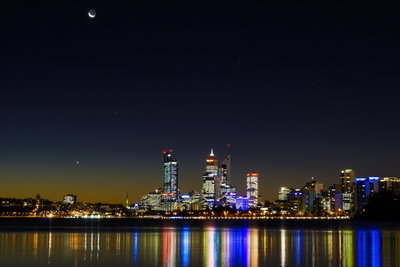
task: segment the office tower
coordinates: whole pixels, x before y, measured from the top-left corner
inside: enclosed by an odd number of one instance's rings
[[[344,169],[346,170],[342,170],[340,176],[342,191],[342,193],[352,193],[352,187],[355,176],[355,172],[353,170],[349,169]]]
[[[363,209],[367,202],[368,186],[367,178],[360,177],[356,177],[358,178],[355,178],[355,208],[357,212]]]
[[[217,198],[223,205],[231,207],[234,207],[236,203],[236,198],[237,194],[236,187],[231,185],[231,156],[229,153],[221,163],[219,167],[220,193],[219,191],[220,195]]]
[[[225,195],[226,201],[226,206],[231,207],[229,208],[234,208],[236,207],[237,191],[236,187],[232,186],[229,186]]]
[[[286,187],[282,187],[282,188],[287,190],[280,190],[279,195],[279,200],[283,201],[287,200],[289,205],[289,213],[297,215],[299,215],[305,212],[305,206],[303,200],[303,193],[301,189],[297,189],[291,190]],[[282,195],[281,196],[281,191],[282,191]],[[284,199],[285,197],[286,195],[286,199]]]
[[[158,211],[165,210],[163,209],[166,207],[161,205],[162,197],[162,188],[159,188],[152,192],[150,192],[142,197],[140,203],[141,209],[145,210],[146,211]]]
[[[246,174],[247,188],[247,196],[249,200],[249,203],[250,207],[256,207],[258,204],[258,195],[259,197],[258,190],[258,173],[254,172],[250,172]]]
[[[205,210],[208,206],[211,210],[214,206],[220,191],[220,186],[218,174],[219,168],[218,161],[215,156],[212,148],[209,156],[206,161],[206,168],[203,177],[202,195],[203,201],[203,207]]]
[[[231,156],[230,154],[225,157],[225,159],[221,162],[220,166],[219,173],[221,185],[226,185],[231,183]]]
[[[400,178],[394,177],[383,177],[380,181],[380,191],[390,191],[396,193],[400,193]]]
[[[174,155],[172,150],[163,152],[164,158],[164,191],[162,195],[162,205],[164,211],[173,211],[175,202],[178,198],[179,191],[178,186],[178,163]]]
[[[288,195],[291,191],[292,190],[287,187],[281,187],[279,190],[278,195],[278,199],[281,201],[287,201],[288,199]]]
[[[342,200],[342,205],[343,211],[344,211],[348,212],[353,210],[354,203],[354,195],[353,184],[355,177],[355,172],[350,169],[346,169],[341,171],[340,178],[341,182]]]
[[[312,191],[316,194],[321,194],[321,193],[323,190],[323,184],[316,181],[314,177],[311,177],[311,181],[307,182],[305,186],[308,189]]]
[[[68,194],[64,196],[63,199],[63,203],[66,204],[71,204],[71,205],[76,203],[77,201],[77,196],[72,194]]]
[[[340,210],[342,210],[342,201],[337,201],[338,198],[341,198],[341,185],[339,184],[331,184],[333,185],[329,185],[328,192],[328,198],[329,196],[331,206],[330,209],[333,212],[337,212]]]
[[[369,195],[379,192],[380,177],[373,176],[369,176],[371,177],[365,178],[361,177],[355,178],[355,208],[357,212],[361,211],[363,210],[365,205],[368,203],[368,199]]]
[[[244,196],[239,196],[241,197],[237,197],[236,202],[236,209],[239,210],[245,211],[249,209],[251,207],[250,203],[250,199],[248,197]]]

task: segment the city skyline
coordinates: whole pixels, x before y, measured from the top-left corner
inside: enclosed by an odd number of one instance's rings
[[[124,202],[127,190],[131,199],[137,201],[140,195],[161,186],[163,171],[160,161],[160,152],[169,147],[177,152],[180,163],[179,186],[185,192],[202,186],[203,161],[212,146],[221,161],[228,153],[227,143],[232,156],[232,182],[242,195],[245,190],[245,174],[249,171],[260,172],[259,189],[264,199],[274,200],[277,188],[290,185],[300,187],[310,176],[327,185],[336,181],[338,171],[350,167],[362,176],[399,176],[398,151],[400,147],[397,100],[400,96],[397,74],[399,56],[397,34],[400,23],[394,10],[346,8],[272,8],[260,2],[239,7],[233,4],[213,3],[213,8],[202,6],[187,10],[184,6],[172,4],[132,3],[132,6],[84,1],[65,4],[46,2],[30,6],[11,2],[4,5],[0,23],[2,59],[0,65],[0,124],[0,196],[23,197],[41,195],[55,200],[67,193],[77,194],[84,201]],[[97,12],[94,18],[87,16],[91,8]]]
[[[291,188],[293,190],[299,190],[296,188],[301,188],[311,180],[318,183],[323,181],[312,176],[307,177],[295,184],[289,184],[281,180],[281,186],[272,189],[273,195],[264,195],[257,193],[264,191],[259,187],[260,181],[258,172],[250,171],[246,172],[238,184],[230,183],[228,181],[232,180],[231,159],[231,146],[229,143],[227,153],[219,165],[218,157],[214,153],[214,149],[211,147],[211,152],[206,159],[206,166],[215,164],[216,168],[210,167],[206,167],[206,174],[203,175],[203,187],[204,185],[204,178],[210,172],[214,178],[214,174],[210,170],[214,171],[218,177],[218,186],[224,185],[233,186],[235,189],[235,197],[246,197],[251,199],[251,192],[249,195],[249,184],[250,183],[249,177],[257,177],[257,187],[256,192],[262,201],[271,201],[282,200],[280,191],[285,190],[289,193]],[[170,208],[166,208],[167,211],[173,211],[173,203],[181,196],[189,192],[199,192],[203,198],[203,191],[201,187],[194,188],[190,188],[183,190],[179,187],[178,180],[178,165],[180,165],[176,158],[174,150],[170,149],[162,151],[163,159],[163,173],[160,180],[156,182],[151,190],[141,192],[137,195],[130,194],[129,204],[138,203],[141,198],[149,192],[163,188],[164,193],[162,197],[163,201],[171,200]],[[328,183],[321,183],[321,189],[327,191],[331,185],[337,185],[344,189],[344,193],[351,193],[352,189],[347,189],[350,185],[356,187],[359,180],[364,180],[369,178],[379,177],[385,178],[398,177],[395,175],[381,175],[377,176],[365,175],[359,175],[352,169],[346,168],[337,173],[336,179],[330,179]],[[82,194],[76,194],[77,189],[71,191],[66,191],[62,194],[61,199],[54,199],[45,195],[41,196],[45,198],[54,201],[61,201],[67,196],[74,194],[80,196],[80,201],[95,203],[100,202],[118,204],[127,202],[129,191],[125,193],[126,197],[115,202],[111,201],[102,201],[100,195],[95,195],[93,200],[86,200],[85,190]],[[27,198],[35,196],[33,195],[16,196],[14,195],[0,195],[0,197],[19,198]],[[220,173],[227,173],[227,168],[229,174],[224,178],[220,177]],[[213,190],[212,199],[218,200]],[[220,170],[221,166],[224,166],[225,171]],[[236,188],[242,188],[242,190],[236,191]],[[35,194],[41,194],[39,191]],[[214,181],[212,185],[214,188]],[[222,196],[221,192],[218,193]],[[221,181],[225,181],[223,184]]]

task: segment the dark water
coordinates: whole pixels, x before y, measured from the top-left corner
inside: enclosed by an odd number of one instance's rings
[[[301,222],[283,223],[259,223],[243,224],[227,223],[221,224],[211,222],[193,225],[171,223],[159,225],[158,221],[149,221],[143,224],[113,228],[100,226],[90,227],[75,226],[70,228],[44,225],[39,229],[32,226],[29,230],[25,228],[20,229],[16,226],[10,230],[6,227],[0,227],[0,266],[144,266],[225,266],[229,267],[242,266],[400,266],[400,232],[397,224],[359,224],[353,223],[319,224],[309,224]]]

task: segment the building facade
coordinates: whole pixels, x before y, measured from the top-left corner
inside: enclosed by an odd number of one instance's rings
[[[164,191],[162,195],[162,209],[165,211],[174,211],[174,204],[178,199],[179,195],[178,180],[178,163],[172,150],[163,152],[164,160],[163,164],[164,168],[164,177],[163,181],[164,185]]]
[[[213,152],[212,148],[209,156],[206,161],[205,172],[203,176],[202,194],[203,202],[203,208],[206,209],[208,208],[211,209],[215,206],[215,204],[218,199],[220,192],[220,185],[218,171],[219,173],[219,168],[218,161]]]
[[[259,202],[258,199],[259,195],[258,188],[258,184],[259,174],[255,172],[249,172],[246,174],[246,178],[247,198],[249,199],[249,203],[250,207],[255,207],[257,206]]]

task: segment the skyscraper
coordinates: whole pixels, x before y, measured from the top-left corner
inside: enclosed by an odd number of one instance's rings
[[[172,150],[163,152],[164,158],[164,191],[162,195],[162,207],[164,211],[174,211],[174,204],[178,198],[179,191],[178,186],[178,163],[174,155]]]
[[[342,198],[342,206],[344,211],[351,211],[353,208],[353,202],[354,197],[353,186],[353,182],[355,178],[355,172],[350,169],[346,169],[341,171],[340,178],[341,182]]]
[[[231,182],[231,156],[230,154],[225,157],[225,159],[221,162],[220,167],[220,178],[221,186],[230,184]]]
[[[209,156],[206,161],[206,169],[203,178],[202,196],[203,200],[203,208],[213,208],[214,206],[220,191],[220,185],[218,173],[219,169],[218,161],[215,156],[212,148]]]
[[[367,204],[369,195],[372,194],[379,192],[380,177],[372,176],[368,177],[370,178],[366,178],[358,177],[360,178],[355,178],[355,210],[358,212],[364,209],[364,206]]]
[[[252,207],[256,207],[258,203],[258,173],[252,172],[250,172],[246,174],[247,186],[247,196],[249,199],[249,205]]]
[[[352,193],[353,190],[352,189],[353,182],[355,178],[355,173],[353,170],[349,169],[346,169],[341,171],[340,177],[342,189],[342,193]]]
[[[290,189],[287,187],[282,187],[279,189],[278,198],[281,201],[287,201],[288,199],[288,194],[291,193],[291,189]]]
[[[234,207],[236,203],[236,198],[237,194],[236,187],[231,185],[231,156],[229,153],[221,163],[219,167],[220,190],[218,197],[217,198],[222,204],[223,205],[231,207]]]

